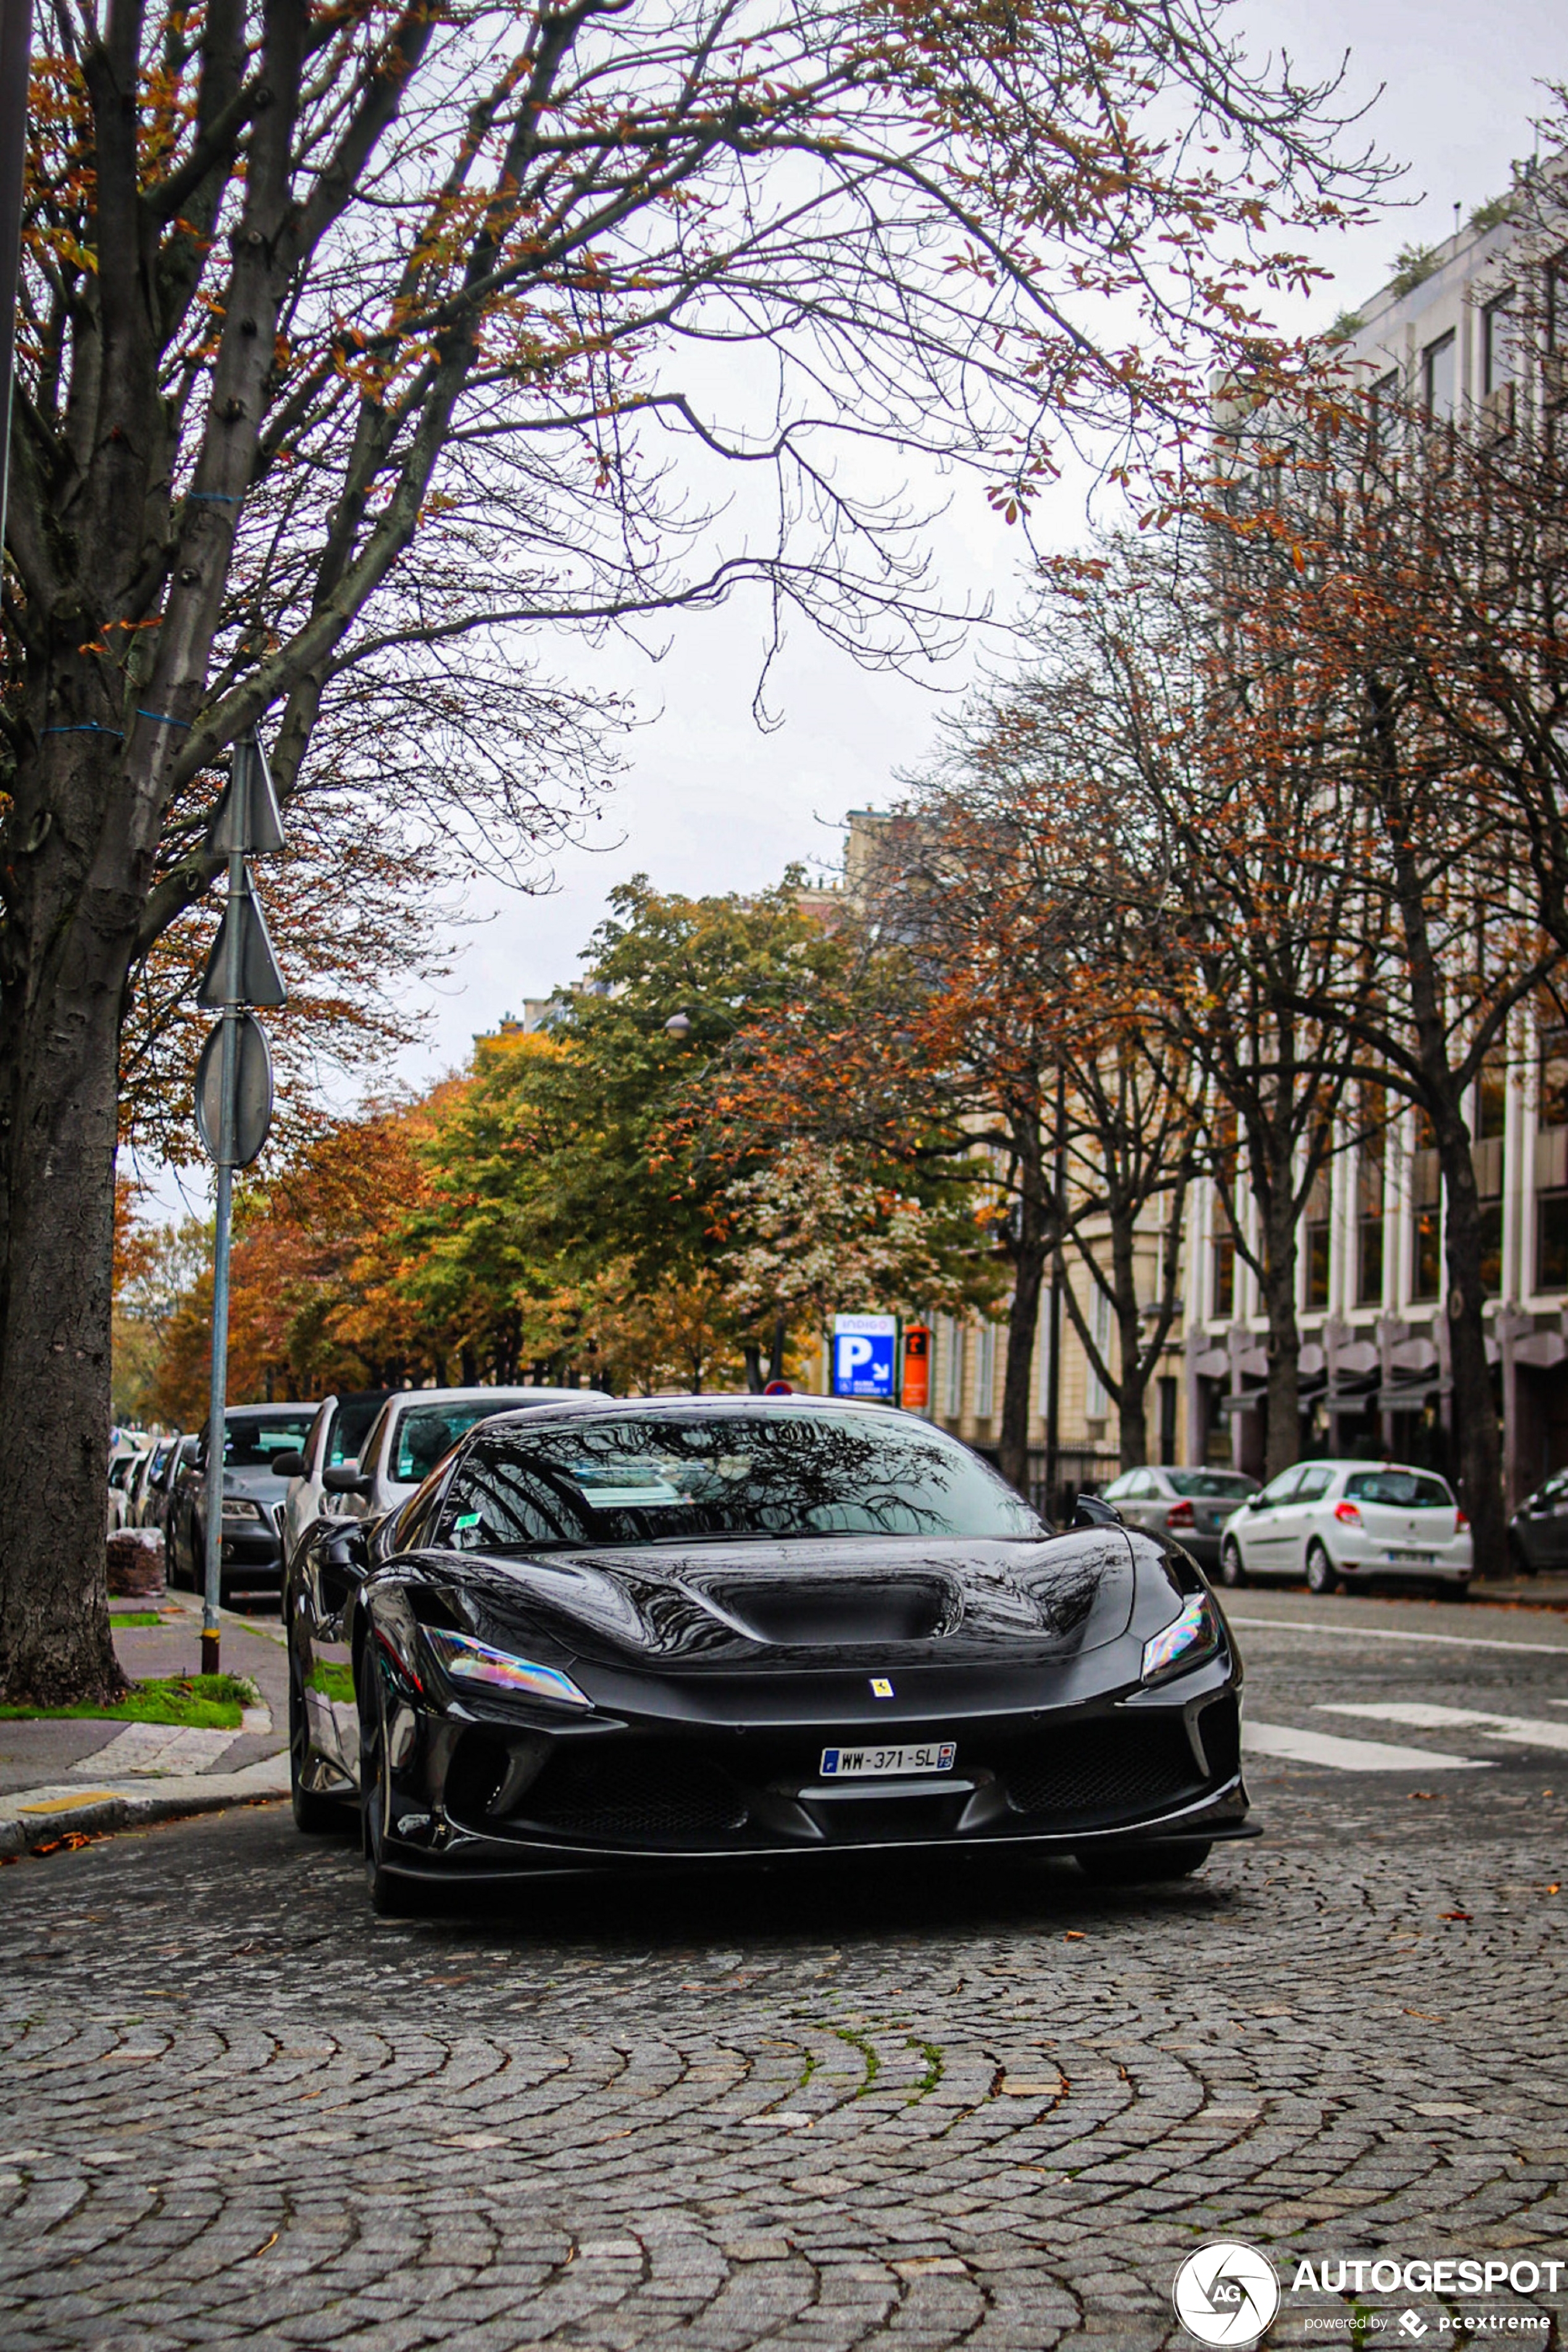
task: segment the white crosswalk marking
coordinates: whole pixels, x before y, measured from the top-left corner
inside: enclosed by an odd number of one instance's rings
[[[1367,1717],[1423,1729],[1470,1728],[1482,1731],[1489,1738],[1517,1744],[1568,1751],[1568,1724],[1436,1704],[1401,1701],[1372,1703],[1325,1702],[1319,1705],[1318,1711]]]
[[[182,1776],[207,1770],[237,1737],[236,1731],[132,1723],[91,1755],[68,1767],[71,1778],[99,1780],[129,1775],[138,1777]]]
[[[1242,1746],[1245,1752],[1345,1770],[1424,1772],[1492,1768],[1490,1759],[1473,1759],[1414,1746],[1350,1738],[1308,1729],[1247,1720],[1243,1723]]]

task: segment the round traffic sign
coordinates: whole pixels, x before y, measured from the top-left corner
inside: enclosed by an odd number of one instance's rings
[[[232,1151],[227,1164],[236,1167],[247,1166],[258,1157],[269,1132],[273,1101],[272,1070],[266,1034],[253,1014],[244,1011],[235,1019],[236,1076]],[[201,1139],[210,1157],[221,1164],[223,1052],[224,1020],[218,1021],[208,1036],[198,1063],[195,1084],[195,1115]]]

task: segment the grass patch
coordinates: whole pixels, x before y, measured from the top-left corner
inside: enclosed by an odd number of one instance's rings
[[[155,1627],[163,1622],[161,1614],[154,1611],[143,1611],[125,1613],[110,1612],[110,1625],[112,1630],[150,1627]]]
[[[837,2038],[856,2051],[861,2057],[865,2069],[864,2080],[852,2095],[857,2100],[873,2090],[880,2067],[879,2056],[869,2039],[850,2028],[837,2027],[832,2029]]]
[[[333,1702],[353,1705],[356,1696],[352,1667],[346,1664],[318,1660],[313,1664],[308,1679],[310,1687],[320,1695]]]
[[[227,1674],[150,1680],[133,1685],[127,1698],[112,1706],[83,1704],[50,1708],[18,1706],[0,1706],[0,1719],[66,1720],[86,1719],[162,1724],[183,1727],[239,1729],[242,1707],[259,1704],[259,1693],[251,1678]]]

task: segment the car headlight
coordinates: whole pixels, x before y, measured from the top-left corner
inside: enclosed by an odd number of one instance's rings
[[[1145,1685],[1156,1683],[1199,1662],[1220,1646],[1220,1629],[1208,1594],[1201,1592],[1188,1598],[1173,1622],[1144,1643],[1141,1676]]]
[[[565,1673],[493,1647],[473,1638],[444,1629],[423,1626],[424,1638],[447,1677],[457,1683],[476,1684],[574,1708],[590,1708],[593,1703]]]
[[[224,1499],[222,1516],[226,1520],[264,1520],[265,1514],[260,1505],[253,1500],[240,1497],[228,1496]]]

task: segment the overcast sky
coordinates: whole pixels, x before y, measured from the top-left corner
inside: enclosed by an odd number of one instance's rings
[[[957,692],[984,650],[984,635],[932,685],[866,674],[797,628],[769,691],[783,725],[760,734],[750,715],[764,621],[760,600],[740,597],[724,610],[679,621],[668,654],[655,666],[626,649],[605,657],[605,684],[634,692],[646,721],[630,743],[626,775],[592,832],[598,847],[560,856],[552,895],[525,898],[493,892],[488,919],[468,934],[452,979],[431,999],[427,1034],[397,1066],[400,1083],[419,1087],[466,1059],[473,1034],[572,978],[612,885],[641,870],[662,887],[698,893],[751,889],[774,880],[791,858],[829,866],[837,862],[845,812],[894,796],[896,770],[918,764],[931,742],[946,691]],[[1405,208],[1321,251],[1337,282],[1289,325],[1312,326],[1363,300],[1387,278],[1394,252],[1408,240],[1434,243],[1452,231],[1456,202],[1464,211],[1507,188],[1510,160],[1531,149],[1531,118],[1542,110],[1542,79],[1568,75],[1568,36],[1557,0],[1494,0],[1487,6],[1428,0],[1234,0],[1229,25],[1254,53],[1286,47],[1299,74],[1327,75],[1349,50],[1349,89],[1372,106],[1367,127],[1380,146],[1409,166]],[[958,599],[993,595],[1004,609],[1014,593],[1020,542],[985,509],[978,485],[965,485],[936,536],[945,576]],[[1045,530],[1053,542],[1068,544],[1082,530],[1081,495],[1065,490]]]

